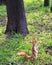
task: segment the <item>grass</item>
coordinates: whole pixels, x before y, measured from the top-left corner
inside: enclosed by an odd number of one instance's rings
[[[26,13],[27,22],[29,33],[26,37],[23,36],[19,34],[14,33],[16,34],[14,35],[10,38],[6,38],[8,37],[4,34],[5,30],[5,26],[0,26],[0,65],[6,65],[7,64],[12,65],[13,62],[14,65],[18,64],[19,65],[23,65],[21,64],[26,65],[45,65],[46,63],[51,64],[52,64],[52,57],[48,52],[47,55],[45,51],[47,47],[52,46],[52,13],[50,12],[50,8],[49,7],[45,8],[43,5],[43,0],[37,1],[39,0],[24,0],[25,9]],[[19,56],[20,57],[16,56],[16,54],[17,52],[22,50],[29,54],[31,54],[31,52],[32,44],[30,42],[33,37],[36,38],[38,38],[38,50],[39,48],[38,58],[37,59],[33,61],[29,60],[25,60],[23,57]],[[8,15],[6,13],[6,6],[0,6],[0,14],[1,16],[0,17]]]
[[[4,16],[5,14],[6,16],[6,6],[2,5],[2,7],[0,4],[0,15]]]

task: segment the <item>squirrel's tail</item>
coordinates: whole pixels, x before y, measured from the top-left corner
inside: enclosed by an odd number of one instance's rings
[[[21,56],[25,58],[26,59],[31,59],[32,58],[31,55],[25,54],[27,53],[20,51],[22,52],[18,52],[17,55],[17,56]]]

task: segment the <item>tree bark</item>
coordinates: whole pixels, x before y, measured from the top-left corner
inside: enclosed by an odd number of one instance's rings
[[[44,5],[45,7],[49,6],[49,0],[44,0]]]
[[[52,12],[52,7],[51,5],[50,11]]]
[[[4,4],[5,6],[6,4],[6,0],[0,0],[0,5]]]
[[[2,2],[2,1],[3,0],[0,0],[0,6]]]
[[[7,0],[7,11],[8,21],[6,29],[6,34],[8,34],[9,32],[9,34],[13,31],[17,33],[22,33],[20,34],[26,35],[28,32],[26,20],[24,8],[24,5],[23,0]]]

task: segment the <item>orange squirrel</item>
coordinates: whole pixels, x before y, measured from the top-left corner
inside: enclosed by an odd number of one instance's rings
[[[33,59],[37,58],[38,50],[37,39],[33,38],[31,42],[32,42],[32,53],[33,54],[29,55],[26,53],[22,51],[17,53],[17,56],[22,56],[26,59],[28,59],[35,60]]]
[[[38,47],[37,40],[38,39],[34,38],[32,40],[32,57],[35,58],[33,57],[37,58],[38,56]]]

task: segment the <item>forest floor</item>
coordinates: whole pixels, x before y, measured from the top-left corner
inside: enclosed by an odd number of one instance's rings
[[[43,4],[43,0],[42,1],[40,0],[41,1],[35,0],[36,1],[32,0],[29,0],[31,1],[25,0],[27,1],[24,0],[25,9],[26,13],[27,24],[29,32],[29,34],[25,37],[19,34],[14,33],[16,34],[10,37],[12,38],[7,38],[7,37],[4,33],[6,28],[7,20],[6,6],[2,5],[1,7],[0,5],[0,65],[47,65],[45,64],[50,65],[52,65],[52,13],[50,11],[50,7],[44,7]],[[21,56],[17,57],[16,54],[17,52],[22,50],[26,52],[27,54],[31,54],[32,43],[31,45],[30,41],[33,39],[31,38],[38,38],[38,49],[39,53],[38,54],[38,58],[37,59],[33,61],[29,60],[26,60],[22,57]],[[49,52],[50,49],[51,52]]]

